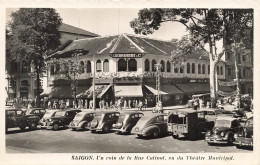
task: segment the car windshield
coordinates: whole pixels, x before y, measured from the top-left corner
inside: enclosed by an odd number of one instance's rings
[[[55,113],[55,117],[60,116],[65,116],[66,111],[59,111]]]
[[[104,116],[104,114],[96,114],[94,118],[98,120],[102,119]]]
[[[78,113],[77,115],[76,113],[76,117],[75,115],[74,120],[78,120],[82,118],[83,116],[83,114],[82,113]]]
[[[44,114],[44,118],[47,118],[52,116],[53,112],[48,112],[48,111]]]
[[[215,127],[226,127],[230,128],[231,126],[231,121],[227,120],[216,120],[215,125]]]

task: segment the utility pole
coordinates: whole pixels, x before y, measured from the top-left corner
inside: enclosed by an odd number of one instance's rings
[[[161,96],[160,92],[161,94],[160,89],[160,78],[161,68],[161,64],[155,64],[156,72],[156,85],[157,95],[156,100],[157,106],[160,101],[161,103]]]
[[[96,110],[96,103],[95,88],[95,77],[96,67],[95,54],[93,56],[93,65],[94,63],[93,67],[94,65],[93,79],[93,110]]]

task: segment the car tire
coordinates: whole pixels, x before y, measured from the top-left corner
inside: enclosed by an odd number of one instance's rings
[[[229,134],[228,141],[228,145],[233,145],[233,137],[230,135]]]
[[[35,130],[37,128],[37,124],[35,123],[31,123],[29,127],[30,130]]]
[[[240,145],[236,145],[236,146],[237,149],[241,149],[241,146]]]
[[[102,130],[104,133],[108,133],[109,131],[109,126],[107,125],[105,125]]]
[[[88,124],[89,123],[84,123],[82,127],[83,130],[87,130]]]
[[[91,130],[91,133],[95,133],[97,131],[95,130]]]
[[[23,132],[25,130],[26,126],[27,125],[20,125],[19,127]]]
[[[209,143],[208,141],[208,145],[211,146],[213,146],[213,143]]]
[[[178,135],[173,135],[171,136],[175,139],[178,139]]]
[[[144,137],[142,135],[138,134],[136,135],[140,138]]]
[[[76,128],[72,128],[72,131],[76,131]]]
[[[157,138],[159,135],[159,131],[157,129],[153,131],[152,136],[153,138]]]
[[[59,130],[59,125],[58,124],[54,124],[53,127],[54,132],[55,131]]]

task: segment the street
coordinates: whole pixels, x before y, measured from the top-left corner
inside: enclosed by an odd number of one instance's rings
[[[206,152],[229,153],[229,152],[236,153],[234,152],[241,153],[253,152],[249,150],[238,149],[234,146],[230,146],[220,145],[210,146],[202,139],[194,141],[184,140],[186,139],[177,140],[172,138],[171,136],[161,137],[157,139],[139,138],[135,135],[118,135],[112,132],[106,134],[98,133],[92,133],[89,131],[72,131],[69,129],[62,129],[58,131],[44,130],[39,128],[34,131],[27,131],[23,132],[18,129],[20,128],[12,128],[14,129],[9,129],[6,135],[6,152],[9,153],[79,153],[201,153]]]

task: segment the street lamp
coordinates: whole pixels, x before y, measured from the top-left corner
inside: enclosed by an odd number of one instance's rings
[[[160,77],[161,69],[162,65],[160,64],[155,64],[156,72],[156,85],[157,95],[156,100],[157,106],[159,102],[161,102],[160,86]]]
[[[93,83],[92,81],[93,85],[93,108],[92,106],[93,110],[96,110],[96,103],[95,88],[95,77],[96,67],[95,54],[93,56],[93,62],[94,66],[93,64],[94,68],[93,77]]]

